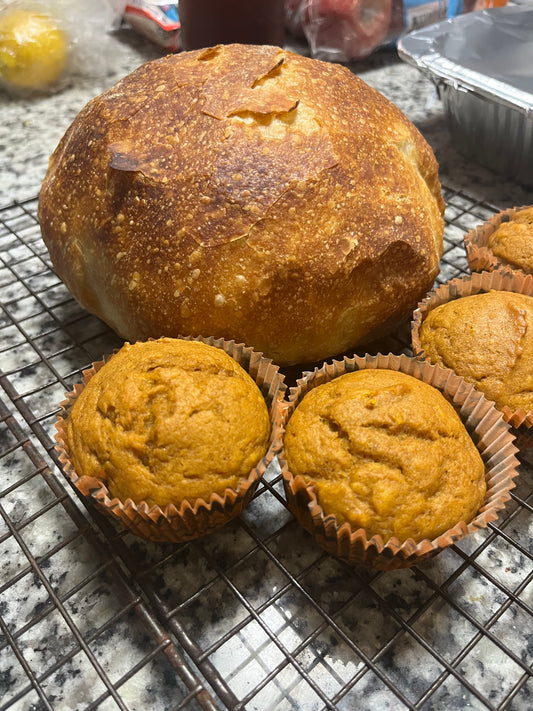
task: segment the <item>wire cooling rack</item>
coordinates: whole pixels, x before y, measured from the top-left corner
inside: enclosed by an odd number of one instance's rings
[[[439,554],[434,560],[408,570],[380,572],[361,567],[351,568],[323,552],[298,525],[285,507],[279,469],[273,464],[244,515],[220,531],[188,544],[150,544],[115,528],[111,522],[85,506],[63,476],[52,444],[58,404],[87,365],[120,344],[114,333],[78,306],[52,269],[36,220],[37,199],[0,209],[0,619],[0,710],[140,709],[353,710],[529,709],[533,707],[532,522],[532,469],[523,452],[516,489],[498,521]],[[440,282],[467,271],[462,235],[499,209],[456,191],[445,189],[446,213],[445,247]],[[387,340],[391,351],[409,353],[407,326]]]

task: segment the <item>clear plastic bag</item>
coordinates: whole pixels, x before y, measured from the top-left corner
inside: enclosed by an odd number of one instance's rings
[[[305,37],[309,45],[312,57],[341,62],[366,57],[385,40],[391,23],[392,11],[392,0],[286,0],[286,25],[291,33]]]
[[[306,37],[312,57],[333,61],[345,62],[364,58],[379,47],[395,42],[402,33],[491,4],[505,4],[507,0],[285,0],[286,27],[294,36]]]
[[[57,0],[53,3],[45,0],[0,0],[0,88],[16,95],[59,91],[76,76],[103,76],[111,71],[113,60],[113,53],[108,34],[120,25],[126,0]]]

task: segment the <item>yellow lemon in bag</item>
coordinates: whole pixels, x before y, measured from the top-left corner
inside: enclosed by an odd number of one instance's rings
[[[0,15],[0,77],[9,84],[15,87],[25,89],[43,89],[53,84],[61,75],[65,69],[67,56],[67,39],[63,31],[56,26],[50,18],[45,15],[20,9],[12,9]]]

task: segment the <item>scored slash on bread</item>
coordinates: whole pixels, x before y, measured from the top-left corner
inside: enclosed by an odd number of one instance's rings
[[[277,47],[230,45],[168,56],[143,65],[83,108],[52,155],[39,200],[39,216],[43,236],[57,273],[83,307],[108,323],[122,337],[131,341],[183,334],[207,334],[247,343],[282,365],[323,359],[368,341],[407,317],[435,280],[443,245],[443,203],[435,157],[416,127],[389,101],[346,68],[293,54]]]

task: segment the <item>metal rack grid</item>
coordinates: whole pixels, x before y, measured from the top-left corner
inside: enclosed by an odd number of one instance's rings
[[[52,440],[58,403],[89,363],[121,344],[114,333],[78,306],[52,269],[36,220],[37,199],[0,209],[0,454],[0,711],[7,709],[270,709],[380,709],[528,709],[532,707],[533,558],[531,545],[533,487],[531,465],[523,454],[516,490],[499,520],[416,568],[384,573],[361,567],[350,568],[320,550],[286,510],[278,467],[272,465],[252,502],[240,518],[208,537],[181,545],[149,543],[122,531],[82,502],[61,474]],[[439,282],[467,271],[462,235],[499,209],[455,190],[445,189],[446,209],[445,250]],[[379,348],[409,352],[406,324]]]

